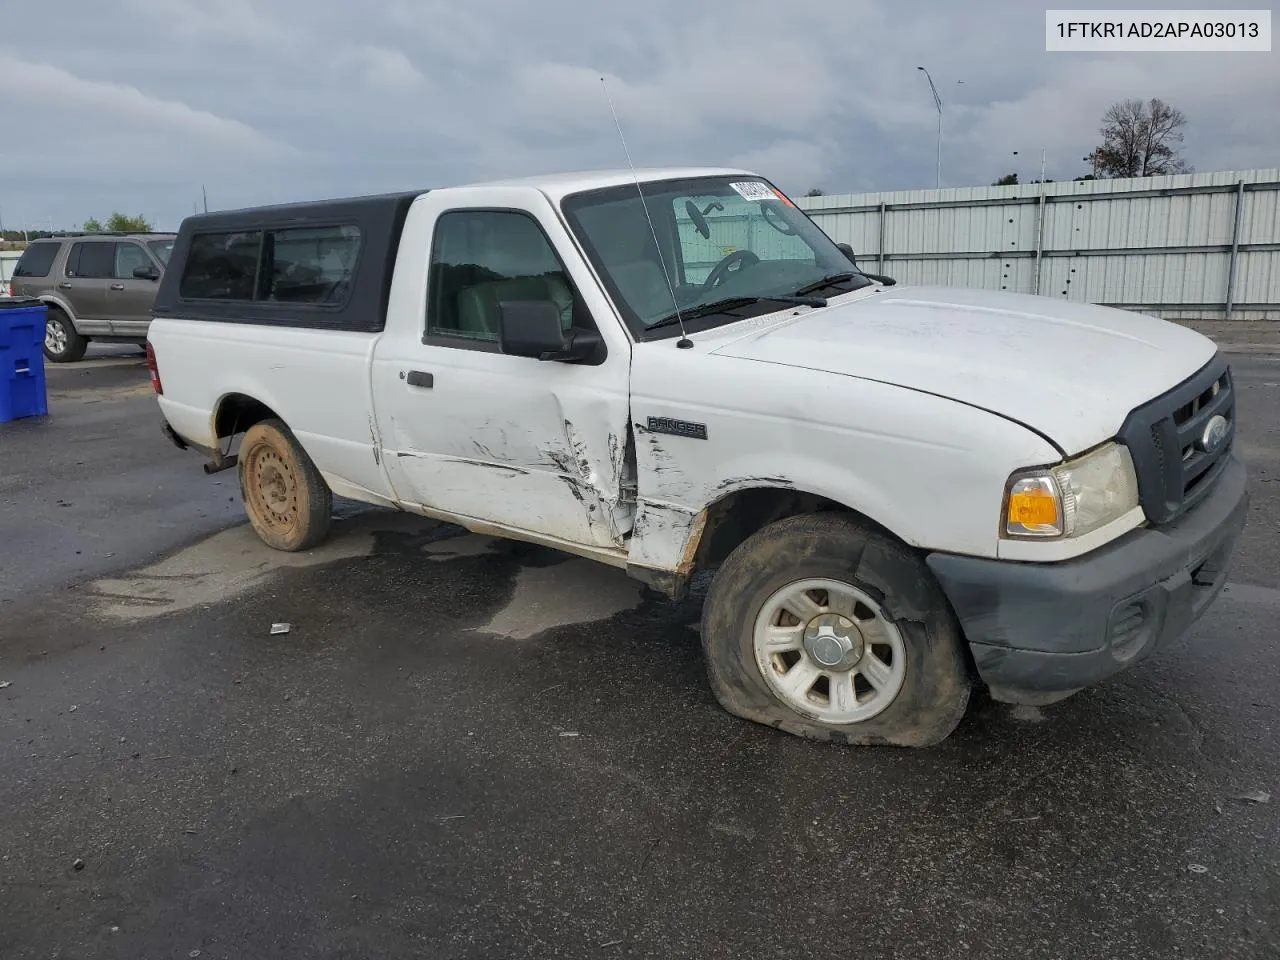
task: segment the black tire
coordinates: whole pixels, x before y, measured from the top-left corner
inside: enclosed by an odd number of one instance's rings
[[[331,526],[332,494],[314,463],[283,422],[275,418],[264,420],[250,427],[246,432],[239,451],[238,470],[243,503],[250,522],[261,539],[272,548],[287,552],[307,550],[323,542]]]
[[[46,337],[44,349],[45,356],[49,361],[57,363],[72,362],[82,359],[86,351],[89,340],[77,332],[69,317],[59,307],[47,306]],[[51,349],[50,342],[63,345],[61,349]]]
[[[971,680],[960,629],[942,592],[918,553],[847,514],[826,513],[791,517],[764,528],[735,548],[717,573],[708,592],[702,613],[702,639],[711,686],[722,707],[735,715],[803,737],[859,745],[931,746],[945,739],[962,719],[969,699]],[[809,578],[836,580],[849,584],[879,604],[885,620],[896,627],[905,649],[905,675],[900,690],[882,712],[857,722],[835,724],[799,712],[774,693],[758,666],[753,639],[755,623],[768,599],[784,586]]]

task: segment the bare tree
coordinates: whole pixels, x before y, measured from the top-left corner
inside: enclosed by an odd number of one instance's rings
[[[1157,98],[1146,101],[1131,98],[1114,104],[1104,113],[1100,130],[1103,140],[1087,158],[1098,177],[1109,178],[1150,176],[1189,172],[1191,168],[1184,161],[1179,152],[1187,119],[1182,112]]]

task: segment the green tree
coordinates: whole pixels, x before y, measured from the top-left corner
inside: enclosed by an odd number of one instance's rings
[[[1019,180],[1017,172],[1004,175],[992,183],[993,186],[1019,185]]]
[[[103,231],[102,224],[95,217],[91,217],[84,221],[82,228],[86,233],[99,233]]]
[[[819,188],[814,187],[808,190],[805,196],[808,197],[818,197],[824,195],[824,191]]]
[[[147,233],[152,231],[152,226],[143,215],[131,216],[125,215],[119,212],[113,212],[107,221],[107,231],[112,232]]]
[[[1179,154],[1187,119],[1182,112],[1157,98],[1145,102],[1139,99],[1128,99],[1114,104],[1104,113],[1100,130],[1103,142],[1086,158],[1099,178],[1141,177],[1189,172],[1190,168]]]

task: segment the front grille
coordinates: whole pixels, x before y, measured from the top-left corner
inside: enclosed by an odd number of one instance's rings
[[[1117,438],[1128,447],[1134,462],[1141,504],[1151,524],[1169,523],[1192,508],[1208,491],[1226,463],[1234,439],[1235,419],[1235,399],[1230,367],[1225,356],[1218,354],[1204,368],[1175,388],[1134,410],[1126,419]],[[1219,414],[1227,421],[1226,436],[1215,450],[1208,451],[1201,442],[1208,422]]]

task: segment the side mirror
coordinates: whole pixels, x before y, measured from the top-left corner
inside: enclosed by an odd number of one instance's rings
[[[896,280],[887,276],[870,273],[858,267],[855,254],[851,246],[846,243],[838,243],[837,246],[845,255],[857,270],[865,276],[886,286],[892,286],[896,284]]]
[[[579,361],[594,358],[604,343],[595,331],[578,330],[563,331],[560,308],[554,301],[545,300],[504,301],[499,304],[499,346],[504,354],[533,358],[543,361]]]
[[[157,280],[159,276],[158,272],[153,267],[147,266],[134,267],[133,274],[133,278],[148,280]]]

